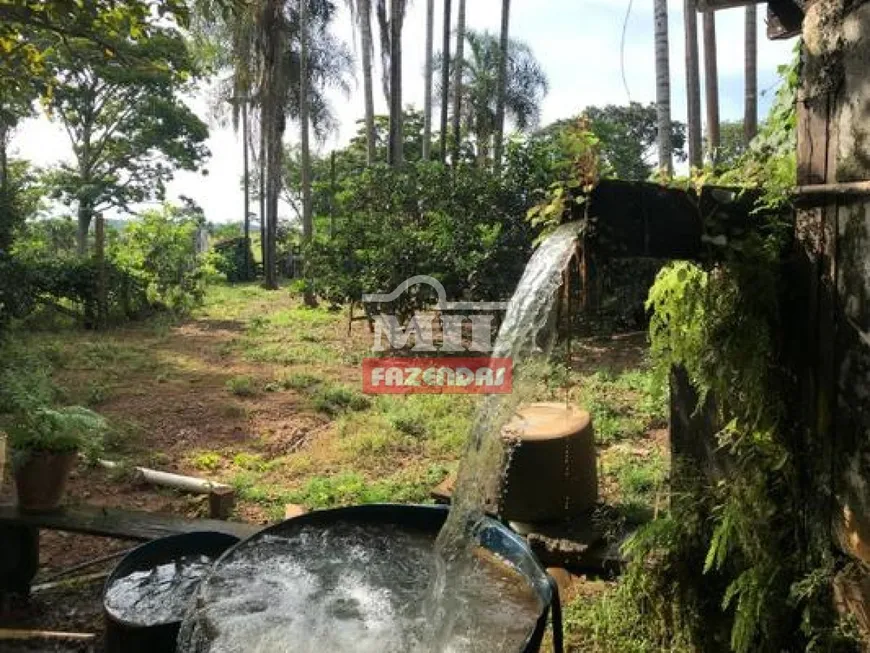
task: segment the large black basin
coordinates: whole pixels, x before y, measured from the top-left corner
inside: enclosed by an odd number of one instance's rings
[[[211,596],[224,598],[227,594],[220,580],[222,564],[230,565],[242,555],[236,552],[251,552],[253,545],[265,546],[276,538],[289,538],[304,530],[333,528],[340,524],[352,524],[364,526],[398,528],[402,533],[410,532],[434,539],[447,518],[449,508],[440,506],[392,505],[365,505],[314,512],[268,527],[230,549],[215,563],[211,577],[200,586],[198,604],[207,607]],[[548,619],[552,614],[554,629],[554,649],[561,651],[561,618],[556,586],[537,560],[523,539],[497,520],[487,518],[483,526],[480,539],[482,546],[512,567],[525,581],[538,600],[537,604],[541,606],[537,621],[531,626],[520,651],[531,652],[540,650]],[[208,650],[196,636],[186,640],[185,631],[195,632],[195,618],[189,615],[182,627],[179,652]],[[267,566],[259,573],[270,574]],[[491,610],[499,610],[499,605],[493,605]]]
[[[189,555],[203,555],[215,559],[232,546],[239,542],[239,538],[228,534],[213,532],[197,532],[166,537],[143,544],[126,555],[118,564],[106,581],[104,593],[104,615],[106,634],[106,652],[111,653],[171,653],[175,651],[178,632],[181,624],[180,618],[151,625],[142,625],[116,617],[105,606],[105,597],[108,590],[116,581],[138,571],[146,571]]]

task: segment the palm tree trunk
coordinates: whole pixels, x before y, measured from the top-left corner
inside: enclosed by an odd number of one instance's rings
[[[268,0],[265,22],[268,26],[264,39],[263,86],[263,123],[262,128],[265,132],[266,148],[266,256],[264,262],[264,284],[267,289],[278,289],[276,250],[278,211],[278,203],[281,186],[282,164],[282,139],[284,128],[283,100],[286,86],[281,63],[285,51],[281,26],[281,18],[283,10],[283,0]]]
[[[303,215],[302,219],[303,235],[302,241],[303,247],[303,277],[306,281],[304,296],[305,305],[311,307],[316,306],[316,300],[312,289],[308,283],[308,267],[309,250],[313,235],[312,199],[311,190],[311,160],[309,138],[310,109],[309,104],[309,88],[310,84],[308,66],[309,33],[308,18],[308,0],[300,0],[300,87],[301,165],[301,176]]]
[[[403,165],[403,122],[402,89],[402,46],[401,42],[402,24],[402,4],[405,0],[390,0],[390,115],[389,138],[389,164],[395,167]]]
[[[496,118],[496,128],[494,150],[494,167],[497,174],[501,170],[504,148],[504,135],[505,113],[509,40],[510,0],[503,0],[502,7],[500,42],[500,53],[498,79]]]
[[[720,145],[720,129],[717,56],[715,11],[706,11],[703,15],[704,48],[705,70],[705,91],[707,106],[708,159],[715,165]]]
[[[745,96],[744,129],[745,139],[747,146],[757,134],[758,118],[757,62],[757,7],[754,3],[746,6],[745,23]]]
[[[686,61],[687,111],[687,122],[689,161],[690,168],[701,169],[703,162],[701,103],[697,18],[695,0],[684,0],[684,13]]]
[[[266,211],[266,192],[265,188],[266,172],[266,136],[263,127],[264,124],[262,106],[260,110],[261,121],[260,136],[259,159],[258,163],[259,173],[259,203],[261,264],[265,271],[266,257],[266,224],[267,220]]]
[[[391,166],[401,166],[404,158],[402,150],[402,4],[405,0],[390,0],[390,135],[389,162]]]
[[[440,156],[442,164],[446,162],[447,152],[447,143],[449,119],[449,103],[451,32],[451,0],[444,0],[443,34],[441,80],[441,109]]]
[[[670,177],[673,172],[671,130],[669,53],[667,0],[654,0],[655,28],[656,97],[658,140],[659,169]]]
[[[373,39],[371,25],[371,0],[360,0],[358,19],[360,23],[362,54],[363,81],[364,89],[367,165],[371,166],[376,161],[376,134],[374,113],[373,70],[372,54],[373,50]]]
[[[465,28],[466,18],[466,0],[459,0],[457,24],[457,38],[456,54],[454,66],[454,93],[453,116],[453,144],[452,161],[453,165],[457,165],[459,160],[461,141],[462,82],[464,55]]]
[[[434,15],[434,0],[427,0],[425,59],[424,92],[424,123],[422,149],[422,161],[429,161],[431,154],[432,100],[433,66]]]
[[[249,212],[250,192],[249,157],[249,143],[248,139],[249,135],[248,110],[248,97],[242,98],[242,127],[243,149],[243,183],[244,205],[243,220],[245,255],[245,280],[250,280],[252,277],[252,269],[250,251],[250,216]]]

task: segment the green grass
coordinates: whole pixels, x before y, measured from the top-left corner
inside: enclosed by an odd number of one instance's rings
[[[286,374],[281,376],[274,381],[278,386],[285,390],[307,391],[324,383],[325,379],[319,375],[308,373],[298,373]]]
[[[644,369],[627,371],[617,375],[612,375],[605,372],[599,372],[576,379],[579,389],[579,405],[591,413],[597,441],[605,444],[642,436],[649,429],[666,426],[666,406],[663,394],[657,389],[653,372]]]
[[[313,406],[319,412],[332,416],[336,416],[346,411],[360,411],[365,410],[371,406],[371,401],[364,395],[357,391],[345,386],[334,385],[325,387],[317,392],[313,399]]]
[[[407,470],[379,480],[370,480],[356,472],[350,471],[331,476],[321,476],[312,478],[301,488],[289,494],[290,502],[302,505],[310,509],[323,509],[341,506],[374,503],[425,503],[430,501],[430,492],[448,473],[447,468],[437,465],[431,465],[423,470]]]
[[[253,502],[268,510],[277,512],[285,505],[291,503],[301,505],[311,510],[372,503],[425,503],[430,501],[430,491],[447,476],[448,468],[433,464],[422,468],[410,468],[382,478],[372,479],[356,471],[345,471],[333,475],[315,476],[308,479],[299,487],[290,489],[264,479],[261,473],[249,470],[240,471],[230,480],[242,500]]]
[[[641,453],[615,447],[602,453],[602,471],[604,476],[615,482],[618,492],[616,497],[611,497],[617,512],[629,523],[642,523],[651,518],[657,510],[665,508],[664,499],[667,495],[668,483],[668,463],[664,453],[657,448],[650,448]]]
[[[235,376],[227,380],[226,385],[227,390],[235,396],[244,397],[249,397],[257,395],[259,391],[255,380],[250,376],[244,374],[239,376]]]
[[[211,451],[205,451],[194,454],[190,458],[190,464],[197,469],[205,471],[213,472],[219,469],[223,461],[223,457],[219,452]]]

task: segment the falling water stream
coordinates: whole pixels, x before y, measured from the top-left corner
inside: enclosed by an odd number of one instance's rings
[[[529,262],[510,302],[491,356],[511,358],[514,362],[513,393],[486,395],[476,414],[453,493],[449,516],[436,541],[435,574],[426,605],[430,627],[429,650],[434,653],[445,650],[464,607],[456,600],[462,597],[454,585],[475,565],[474,551],[479,545],[478,530],[484,518],[487,504],[497,497],[510,453],[507,440],[501,436],[504,428],[524,399],[530,382],[535,378],[536,363],[549,349],[555,334],[547,327],[554,309],[563,273],[575,253],[580,224],[572,223],[561,226],[540,245]]]
[[[437,539],[387,525],[338,523],[328,528],[303,527],[251,539],[224,556],[201,586],[181,630],[178,650],[183,653],[384,652],[463,653],[519,650],[541,611],[538,597],[519,573],[482,549],[479,537],[487,505],[497,497],[509,451],[501,432],[513,415],[551,341],[548,331],[563,273],[574,253],[580,224],[559,226],[538,248],[526,268],[507,310],[492,355],[514,360],[513,394],[485,396],[475,418],[453,495],[453,506]]]

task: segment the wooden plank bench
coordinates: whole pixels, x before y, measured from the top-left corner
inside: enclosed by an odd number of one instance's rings
[[[16,506],[0,504],[0,595],[7,591],[28,595],[30,584],[38,569],[39,531],[47,529],[142,542],[177,534],[206,531],[226,533],[244,539],[258,532],[263,527],[245,523],[208,519],[190,519],[174,515],[85,505],[67,507],[51,513],[21,513]]]
[[[220,532],[245,538],[259,531],[262,527],[245,523],[208,519],[190,519],[174,515],[122,509],[108,508],[86,505],[65,508],[52,513],[21,513],[16,506],[0,505],[0,523],[42,529],[57,530],[83,534],[139,541],[146,541],[171,535],[202,531]]]

